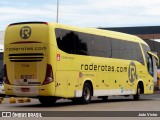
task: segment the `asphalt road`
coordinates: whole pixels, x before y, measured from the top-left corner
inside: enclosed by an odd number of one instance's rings
[[[128,97],[119,96],[115,96],[109,97],[108,101],[106,102],[102,102],[102,100],[97,98],[92,98],[92,102],[89,104],[85,105],[75,104],[70,101],[71,100],[67,100],[61,99],[63,100],[58,100],[54,106],[45,106],[41,105],[37,99],[31,99],[31,102],[27,103],[18,103],[18,102],[14,104],[9,103],[9,98],[4,98],[3,102],[0,105],[0,111],[23,111],[21,112],[30,111],[73,111],[113,111],[113,113],[111,113],[111,117],[114,117],[114,113],[118,114],[114,111],[122,112],[120,111],[126,111],[126,113],[127,114],[129,114],[133,114],[129,112],[129,113],[127,111],[140,111],[140,113],[142,113],[146,111],[160,111],[160,92],[158,91],[154,93],[156,94],[150,95],[141,95],[141,100],[137,101],[133,101],[133,100],[132,96]],[[87,118],[86,119],[88,120],[92,118],[92,120],[98,120],[95,118],[101,119],[109,119],[110,117],[101,117],[99,118],[99,116],[96,117],[95,112],[90,112]],[[76,118],[74,117],[68,117],[66,118],[60,115],[58,117],[54,117],[54,120],[60,120],[65,118],[66,119],[71,120]],[[119,119],[128,120],[127,115],[123,118],[117,117],[116,118],[112,118],[112,120],[116,119],[121,120]],[[77,118],[75,119],[83,119],[86,117],[82,117],[77,115]],[[141,120],[142,118],[137,116],[136,120]],[[159,119],[158,117],[154,117],[154,120]],[[145,119],[149,119],[152,117],[145,117]],[[73,114],[77,114],[79,112],[73,112]],[[61,112],[63,113],[58,113],[61,114],[65,114],[65,112]],[[102,114],[105,116],[105,112]],[[45,118],[41,118],[39,119],[43,119]],[[52,115],[53,112],[51,112]],[[134,116],[133,120],[135,118]]]

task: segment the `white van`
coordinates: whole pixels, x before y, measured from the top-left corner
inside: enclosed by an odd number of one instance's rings
[[[0,44],[0,95],[1,97],[5,96],[4,86],[3,81],[3,59],[4,45],[2,44]]]

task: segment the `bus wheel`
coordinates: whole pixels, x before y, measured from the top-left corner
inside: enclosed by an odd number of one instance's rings
[[[138,100],[140,99],[140,95],[141,91],[139,84],[138,83],[137,90],[137,91],[135,95],[133,95],[133,99],[137,101]]]
[[[91,99],[92,91],[91,92],[91,87],[89,83],[85,83],[83,87],[83,91],[81,99],[81,101],[83,104],[87,104],[90,103]]]
[[[38,97],[39,100],[42,105],[50,106],[54,105],[57,99],[57,98],[50,96],[46,96],[48,97]]]
[[[0,94],[0,97],[5,97],[7,95],[4,94]]]

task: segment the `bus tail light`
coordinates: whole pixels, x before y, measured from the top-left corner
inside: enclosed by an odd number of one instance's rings
[[[7,73],[7,68],[5,63],[4,65],[4,75],[3,79],[5,84],[10,84]]]
[[[47,64],[46,74],[45,79],[42,85],[45,85],[50,83],[54,81],[53,73],[52,68],[53,67],[49,64]]]

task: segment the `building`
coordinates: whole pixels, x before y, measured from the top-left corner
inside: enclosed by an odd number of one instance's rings
[[[0,44],[4,44],[4,31],[0,31]]]

